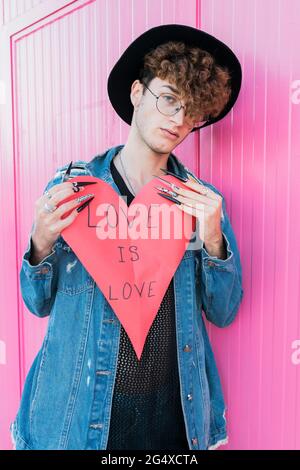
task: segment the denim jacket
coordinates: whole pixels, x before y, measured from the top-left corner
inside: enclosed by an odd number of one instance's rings
[[[120,322],[96,283],[61,236],[57,239],[50,254],[37,265],[33,265],[29,262],[32,248],[30,233],[20,272],[20,282],[22,297],[29,311],[39,317],[50,316],[42,345],[33,362],[26,378],[17,415],[10,426],[11,436],[16,450],[55,449],[99,450],[106,449],[108,437],[120,338]],[[188,443],[191,450],[215,448],[228,441],[225,413],[226,408],[219,374],[202,315],[202,309],[208,321],[221,328],[231,325],[236,316],[243,296],[241,263],[236,240],[226,210],[223,197],[221,227],[227,250],[227,258],[223,260],[208,254],[203,245],[197,250],[186,250],[174,274],[175,313],[178,366],[181,400]],[[118,145],[95,157],[90,162],[78,161],[70,176],[92,175],[109,183],[116,192],[121,193],[111,177],[110,162],[123,145]],[[214,186],[197,178],[172,152],[168,162],[170,170],[177,174],[185,170],[203,184],[222,196]],[[54,177],[47,185],[45,190],[62,181],[67,165],[58,169]]]

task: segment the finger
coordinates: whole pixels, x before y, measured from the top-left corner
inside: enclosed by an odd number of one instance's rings
[[[53,186],[48,190],[48,194],[51,195],[51,199],[53,195],[62,190],[69,188],[73,189],[71,188],[73,187],[72,182],[62,182],[64,183],[60,183],[56,184]],[[44,193],[43,196],[48,197],[47,194]]]
[[[188,174],[189,179],[187,182],[183,182],[183,184],[190,188],[192,190],[198,192],[205,195],[209,198],[216,200],[222,200],[222,197],[218,194],[217,194],[209,188],[203,184],[198,182],[189,175]]]
[[[205,234],[205,209],[204,205],[202,210],[193,208],[194,207],[187,206],[184,204],[180,204],[182,205],[177,205],[178,208],[182,210],[182,212],[184,212],[190,215],[195,217],[199,224],[198,228],[199,232],[198,231],[201,240],[204,240]]]
[[[71,224],[76,218],[79,213],[75,208],[68,216],[63,219],[59,219],[56,223],[53,224],[52,229],[57,233],[61,233],[63,230],[65,228]]]
[[[95,195],[91,193],[88,194],[71,200],[67,202],[60,205],[53,213],[58,218],[62,217],[65,213],[79,205],[87,201]]]
[[[47,218],[48,224],[52,224],[59,219],[67,212],[73,209],[77,206],[83,203],[86,200],[76,200],[79,198],[75,198],[71,200],[62,204],[53,211],[53,212],[49,213],[45,212],[43,206],[40,210],[41,215],[45,218]],[[92,196],[92,194],[89,195]]]
[[[179,200],[184,203],[189,203],[188,198],[191,202],[191,200],[210,205],[213,207],[217,207],[220,203],[219,201],[203,195],[199,194],[198,192],[192,191],[188,189],[179,188],[179,189],[175,191],[180,195],[176,198]]]
[[[57,206],[55,205],[57,205],[61,202],[68,197],[69,197],[72,195],[74,195],[73,187],[71,187],[69,186],[57,191],[53,194],[51,196],[50,201],[51,205]],[[49,200],[48,199],[45,201],[49,203]]]
[[[177,205],[177,207],[185,212],[190,215],[194,216],[198,218],[202,217],[205,213],[205,207],[203,204],[199,204],[196,206],[192,206],[185,204],[182,203],[181,205]]]
[[[200,195],[199,194],[194,196],[192,200],[192,198],[188,197],[178,194],[179,195],[174,198],[183,204],[193,207],[197,208],[199,205],[201,209],[203,205],[212,209],[215,210],[217,209],[219,203],[217,203],[217,202]]]

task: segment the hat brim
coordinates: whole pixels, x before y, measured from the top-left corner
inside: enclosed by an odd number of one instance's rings
[[[132,83],[139,78],[139,72],[143,64],[144,55],[159,45],[171,40],[182,41],[189,45],[201,48],[212,54],[218,65],[227,67],[231,77],[230,83],[232,90],[230,98],[227,104],[222,111],[216,118],[212,118],[200,127],[193,128],[191,132],[215,123],[224,117],[230,110],[236,101],[241,87],[242,72],[240,63],[238,59],[231,49],[224,43],[208,33],[190,26],[178,24],[169,24],[155,27],[148,30],[134,40],[123,53],[112,69],[108,77],[107,88],[110,101],[113,107],[117,113],[127,124],[131,125],[133,111],[133,107],[130,97]]]

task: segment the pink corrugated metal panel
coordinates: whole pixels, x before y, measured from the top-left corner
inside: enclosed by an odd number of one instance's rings
[[[244,277],[245,297],[237,319],[225,332],[209,325],[210,333],[226,392],[230,438],[228,449],[300,449],[299,418],[299,365],[292,362],[293,342],[299,338],[299,245],[300,235],[299,212],[300,137],[299,90],[300,67],[299,52],[300,2],[296,0],[273,0],[245,2],[214,0],[201,0],[201,27],[232,46],[242,62],[243,74],[242,90],[237,105],[225,119],[211,128],[204,129],[201,135],[201,176],[216,185],[224,194],[241,252]],[[292,88],[298,88],[298,101],[292,98]]]
[[[29,12],[36,6],[48,0],[1,0],[1,5],[3,13],[4,23],[8,23],[14,20],[18,17],[24,15],[24,13]]]

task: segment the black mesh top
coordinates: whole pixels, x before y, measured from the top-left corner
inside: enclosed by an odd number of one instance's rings
[[[180,394],[177,355],[173,279],[172,279],[162,301],[158,313],[148,333],[140,361],[137,357],[125,330],[121,324],[120,344],[116,377],[111,414],[109,434],[107,449],[116,450],[167,450],[171,449],[182,450],[189,450],[187,442]],[[112,160],[111,165],[111,171],[113,178],[124,198],[129,206],[135,196],[128,189]]]

